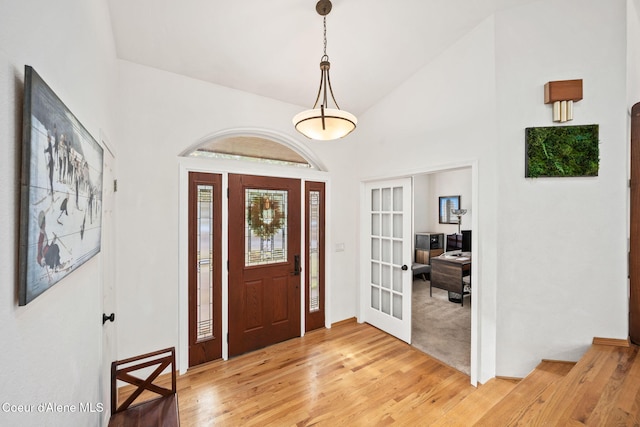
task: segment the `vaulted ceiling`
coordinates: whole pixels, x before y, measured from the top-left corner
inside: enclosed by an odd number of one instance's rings
[[[118,58],[129,61],[310,108],[315,100],[320,76],[319,62],[323,53],[323,21],[315,10],[316,0],[238,0],[232,1],[210,0],[108,0]],[[335,96],[340,107],[357,115],[365,111],[478,24],[498,10],[531,2],[536,0],[333,0],[333,9],[327,17],[327,53],[331,62],[331,78]]]

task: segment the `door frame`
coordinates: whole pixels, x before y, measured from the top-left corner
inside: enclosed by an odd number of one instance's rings
[[[102,362],[100,402],[109,402],[111,391],[111,363],[117,359],[117,323],[118,317],[116,293],[116,273],[115,269],[116,263],[115,259],[116,253],[115,241],[116,227],[116,191],[114,182],[103,182],[103,191],[111,194],[111,219],[103,224],[102,233],[101,265],[102,271],[102,296],[101,301],[102,313],[107,314],[115,313],[115,321],[103,321],[102,328],[101,353]],[[100,140],[105,149],[103,164],[104,175],[108,175],[106,169],[110,166],[112,179],[117,181],[117,159],[114,150],[101,129],[100,132]],[[102,416],[102,425],[107,425],[110,415],[110,405],[106,403]],[[103,205],[103,220],[106,218]],[[104,191],[104,186],[110,189]]]
[[[427,166],[404,173],[393,174],[371,177],[364,177],[360,179],[360,219],[365,218],[369,208],[366,204],[366,184],[371,182],[406,178],[412,178],[419,175],[435,173],[464,168],[471,168],[472,192],[472,203],[473,211],[471,228],[474,232],[474,236],[480,236],[482,232],[479,227],[479,219],[481,211],[478,199],[478,159],[441,165]],[[478,375],[482,363],[481,352],[480,330],[482,326],[479,322],[484,294],[482,283],[482,278],[478,271],[479,264],[478,259],[478,238],[473,238],[472,243],[472,264],[471,273],[474,280],[474,302],[471,306],[471,349],[470,372],[470,383],[476,387],[478,380]],[[358,309],[357,319],[360,324],[364,321],[364,313],[366,302],[366,295],[362,294],[363,282],[367,277],[367,268],[369,268],[369,254],[361,248],[367,248],[369,235],[368,222],[361,220],[359,231],[360,252],[359,263]],[[412,222],[412,234],[415,227],[413,215],[415,194],[412,187]],[[492,333],[495,337],[495,327]]]
[[[628,324],[630,341],[635,344],[640,344],[640,221],[640,106],[640,102],[633,104],[631,109],[629,151],[630,164],[629,177],[629,191],[628,196],[629,204],[628,257],[629,269],[628,273],[629,291],[629,315]]]
[[[179,236],[178,284],[179,288],[178,311],[179,343],[176,354],[179,371],[182,375],[188,371],[188,179],[189,172],[213,173],[222,175],[222,188],[224,193],[229,185],[228,174],[236,174],[301,179],[301,224],[303,224],[306,213],[304,190],[306,181],[324,182],[326,198],[325,211],[330,213],[331,205],[330,197],[331,186],[330,173],[311,169],[273,165],[264,163],[219,159],[207,159],[192,157],[178,157],[179,173],[179,198],[178,202],[179,216],[178,232]],[[224,268],[229,253],[227,229],[229,224],[228,211],[228,200],[223,193],[222,206],[222,259],[223,263],[222,282],[222,336],[226,336],[229,331],[228,312],[229,297],[228,288],[229,284],[228,271]],[[332,260],[331,253],[328,249],[331,245],[331,226],[330,215],[326,215],[325,230],[325,273],[327,279],[325,283],[325,301],[330,301]],[[330,303],[325,305],[325,327],[331,328],[331,316]],[[229,356],[228,340],[222,340],[222,359],[227,360]],[[305,336],[305,311],[300,309],[301,327],[300,336]],[[303,248],[307,233],[301,226],[301,248]],[[305,289],[301,286],[301,307],[304,307]],[[304,257],[301,257],[303,275],[306,268]]]

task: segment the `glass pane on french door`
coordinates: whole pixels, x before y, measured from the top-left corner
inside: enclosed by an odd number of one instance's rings
[[[362,290],[362,301],[368,302],[365,311],[365,321],[410,343],[411,325],[411,248],[410,236],[411,222],[411,178],[372,183],[366,185],[365,211],[368,235],[365,239],[368,243],[368,266],[365,270],[366,282]]]
[[[402,187],[397,188],[377,188],[372,190],[371,220],[372,226],[372,250],[371,269],[372,273],[371,290],[372,306],[386,314],[402,320],[403,316],[401,303],[402,299],[402,239],[402,224],[398,225],[398,230],[393,230],[397,218],[402,218]]]

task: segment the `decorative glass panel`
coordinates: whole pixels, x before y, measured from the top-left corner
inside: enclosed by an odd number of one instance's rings
[[[381,293],[381,306],[382,304],[381,311],[383,312],[390,315],[391,313],[391,296],[390,292],[382,290]]]
[[[393,290],[397,292],[402,292],[402,271],[400,267],[393,267]]]
[[[380,236],[380,215],[378,214],[372,214],[371,234],[374,236]]]
[[[373,262],[371,264],[371,283],[379,286],[381,282],[380,281],[380,264]]]
[[[309,221],[310,227],[308,239],[309,245],[309,277],[309,287],[308,291],[309,297],[309,312],[317,312],[320,308],[319,300],[320,296],[320,208],[320,191],[309,191]]]
[[[197,290],[197,342],[213,338],[213,241],[213,186],[209,185],[197,185],[197,205],[196,209],[197,215]]]
[[[398,238],[402,238],[403,236],[403,218],[402,214],[394,214],[393,219],[393,237]]]
[[[393,264],[396,265],[402,265],[402,242],[400,241],[394,241],[393,244]]]
[[[382,261],[385,262],[390,263],[391,261],[391,241],[389,240],[383,240],[382,243]]]
[[[382,217],[382,236],[387,237],[391,237],[391,215],[389,214],[383,214]]]
[[[371,241],[371,252],[372,250],[371,256],[372,260],[380,261],[380,239],[376,238],[372,238]]]
[[[401,320],[402,318],[402,296],[397,294],[393,294],[393,316]]]
[[[371,307],[377,310],[379,310],[380,306],[380,301],[379,303],[380,297],[380,292],[379,288],[372,286],[371,289]]]
[[[382,191],[382,210],[385,211],[391,211],[392,206],[391,193],[391,189],[389,188],[383,188]]]
[[[403,208],[403,188],[401,187],[395,187],[393,190],[393,210],[397,212],[402,212]]]
[[[251,266],[287,262],[287,191],[277,190],[245,189],[245,208],[246,213],[245,224],[245,266]]]
[[[382,286],[386,288],[391,288],[391,267],[387,265],[382,265]]]
[[[374,212],[380,211],[380,190],[376,189],[373,189],[371,193],[372,198],[371,196],[372,203],[371,210]]]

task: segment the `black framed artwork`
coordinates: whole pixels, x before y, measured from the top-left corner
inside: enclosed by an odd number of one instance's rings
[[[22,149],[19,278],[19,305],[25,305],[54,285],[98,253],[101,245],[103,149],[31,66],[25,66]]]
[[[450,212],[454,209],[460,209],[460,195],[454,196],[443,196],[439,197],[439,224],[458,224],[458,217]]]

